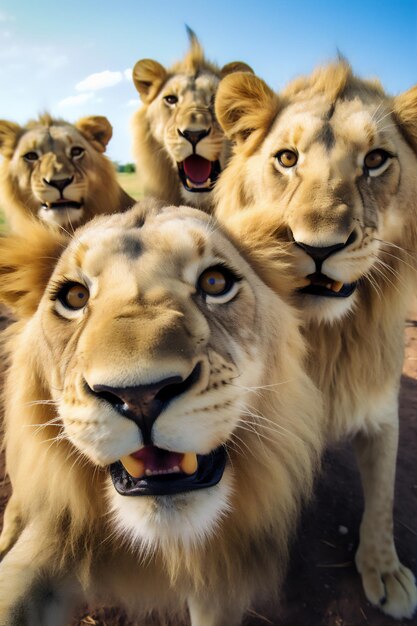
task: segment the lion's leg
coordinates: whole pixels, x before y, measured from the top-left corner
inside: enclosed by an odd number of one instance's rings
[[[20,513],[20,509],[17,498],[12,493],[12,495],[7,504],[4,512],[3,527],[0,537],[0,557],[4,555],[15,544],[22,529],[22,525]]]
[[[59,546],[45,526],[32,522],[22,532],[14,547],[7,553],[0,565],[0,626],[65,626],[73,604],[76,592],[73,581],[57,579],[55,571],[54,583],[48,583],[46,576],[50,572],[50,568],[56,557]]]
[[[411,571],[400,563],[394,544],[393,527],[393,512],[395,469],[398,444],[398,416],[392,423],[386,423],[378,430],[372,433],[362,433],[355,438],[355,448],[363,485],[365,508],[360,530],[360,542],[356,557],[356,565],[361,575],[366,596],[371,603],[379,606],[382,611],[396,618],[412,617],[417,605],[417,590],[414,577]]]
[[[188,605],[190,614],[191,626],[226,626],[239,626],[242,621],[245,608],[241,604],[223,601],[225,599],[218,597],[200,597],[193,596],[188,599]]]

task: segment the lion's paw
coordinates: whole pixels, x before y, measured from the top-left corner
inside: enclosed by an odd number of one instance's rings
[[[412,617],[417,607],[417,591],[416,582],[413,574],[410,570],[399,563],[397,567],[391,571],[385,572],[378,568],[361,563],[359,567],[357,558],[357,565],[358,569],[361,574],[365,594],[368,600],[382,611],[387,614],[398,619]]]

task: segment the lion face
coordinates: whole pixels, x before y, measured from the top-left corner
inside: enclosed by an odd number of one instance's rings
[[[31,123],[24,129],[6,122],[0,122],[0,149],[5,157],[3,167],[6,172],[8,182],[19,202],[27,212],[50,224],[64,226],[80,224],[86,217],[86,207],[88,200],[98,185],[97,179],[102,169],[100,160],[112,133],[111,127],[106,118],[98,117],[82,118],[75,126],[65,122],[53,120],[48,116],[42,116],[38,122]]]
[[[263,211],[276,217],[287,229],[287,238],[292,243],[298,275],[305,278],[305,285],[299,292],[304,311],[310,318],[332,320],[352,310],[360,281],[381,270],[384,242],[399,244],[412,208],[410,203],[415,187],[413,169],[417,164],[415,155],[406,141],[393,112],[393,103],[378,85],[355,79],[344,64],[326,69],[304,82],[287,89],[280,100],[256,77],[242,77],[241,82],[249,80],[263,102],[255,105],[262,108],[264,130],[255,127],[257,146],[248,147],[251,138],[240,141],[234,166],[227,172],[219,190],[220,215],[238,206],[251,206],[260,219]],[[220,88],[218,105],[219,115],[229,133],[239,123],[244,126],[244,119],[228,119],[226,105],[233,90],[239,90],[239,80],[225,80],[224,89]],[[233,202],[226,190],[234,184],[241,203]],[[269,111],[269,119],[265,122],[265,111]],[[326,87],[320,86],[320,76]]]
[[[208,194],[213,188],[219,174],[225,165],[228,149],[228,144],[214,114],[214,99],[219,81],[218,77],[208,72],[205,72],[195,76],[181,75],[174,76],[167,81],[161,91],[149,106],[148,119],[156,139],[165,149],[172,163],[173,167],[177,170],[184,200],[190,200],[194,204],[199,203],[198,197],[192,194]]]
[[[233,488],[233,474],[226,449],[245,408],[250,388],[256,386],[263,374],[262,345],[256,332],[258,312],[256,298],[262,284],[233,246],[210,225],[209,219],[193,210],[173,208],[156,215],[143,216],[135,212],[93,221],[93,226],[77,231],[77,235],[60,259],[46,289],[30,330],[37,328],[48,353],[42,356],[44,375],[64,428],[61,436],[70,440],[78,453],[95,466],[110,468],[108,495],[120,528],[135,538],[150,542],[173,537],[185,542],[206,536],[228,509]]]
[[[191,47],[184,60],[168,71],[156,61],[148,59],[138,61],[133,70],[133,80],[143,102],[143,108],[138,111],[134,119],[137,136],[135,140],[138,157],[138,172],[150,167],[149,175],[143,176],[145,186],[154,195],[162,196],[164,186],[175,186],[167,195],[173,201],[178,197],[187,204],[208,210],[211,205],[211,192],[221,171],[224,167],[229,154],[230,145],[217,121],[214,110],[214,100],[220,78],[235,71],[253,71],[245,63],[232,62],[220,69],[206,61],[200,45],[193,32],[189,31]],[[159,166],[166,180],[151,183]],[[143,144],[150,140],[146,134],[150,134],[155,145],[145,154]],[[159,165],[160,151],[164,153],[164,168]],[[166,167],[170,168],[169,174],[163,172]],[[142,128],[146,124],[146,133]]]

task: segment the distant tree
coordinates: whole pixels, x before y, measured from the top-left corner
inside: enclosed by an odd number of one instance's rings
[[[128,163],[124,165],[124,172],[127,173],[134,173],[136,170],[135,164],[133,163]]]
[[[117,172],[122,173],[133,173],[137,170],[134,163],[130,163],[122,164],[116,161],[113,161],[114,166]]]

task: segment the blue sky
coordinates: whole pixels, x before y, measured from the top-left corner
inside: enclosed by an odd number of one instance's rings
[[[346,56],[357,73],[365,77],[378,76],[388,92],[396,94],[417,83],[417,0],[259,0],[251,2],[231,0],[193,0],[74,0],[54,3],[50,0],[0,0],[0,117],[22,123],[44,109],[73,122],[84,115],[97,114],[106,115],[114,126],[114,135],[108,150],[109,157],[124,162],[131,160],[129,122],[139,103],[138,96],[129,77],[129,70],[139,58],[149,57],[167,65],[182,57],[188,47],[184,25],[188,24],[197,34],[209,59],[221,65],[233,60],[244,60],[274,88],[278,89],[297,74],[310,72],[314,66],[334,58],[338,50]],[[98,73],[95,81],[90,75]]]

